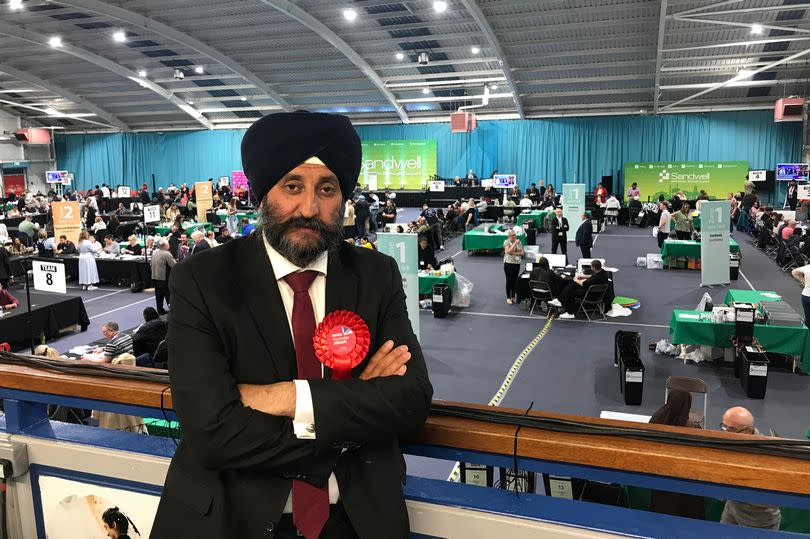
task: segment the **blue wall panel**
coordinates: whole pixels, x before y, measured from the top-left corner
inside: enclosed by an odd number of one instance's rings
[[[752,168],[773,169],[778,162],[790,162],[800,159],[801,123],[774,124],[771,111],[683,115],[633,116],[481,122],[474,133],[452,134],[447,123],[357,126],[363,140],[406,139],[433,139],[437,140],[438,174],[445,177],[463,175],[471,167],[479,177],[488,177],[492,170],[517,174],[522,188],[541,178],[555,185],[576,180],[592,187],[604,175],[616,175],[626,161],[652,161],[747,160]],[[242,168],[239,148],[244,130],[211,131],[150,133],[127,133],[104,135],[57,135],[56,144],[59,167],[75,173],[77,188],[87,188],[99,183],[137,185],[156,175],[158,187],[225,175]]]

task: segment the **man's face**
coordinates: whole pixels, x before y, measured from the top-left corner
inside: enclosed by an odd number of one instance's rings
[[[555,211],[557,217],[561,217],[562,213],[562,210],[558,208]]]
[[[185,245],[186,243],[187,245],[188,238],[186,234],[182,234],[180,237],[180,242]]]
[[[306,266],[324,251],[336,248],[342,239],[342,227],[343,199],[338,178],[325,166],[305,163],[300,165],[285,175],[268,193],[262,202],[259,230],[276,250],[286,258],[300,267]]]

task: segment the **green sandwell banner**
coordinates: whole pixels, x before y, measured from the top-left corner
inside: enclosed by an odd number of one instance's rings
[[[360,175],[360,184],[368,185],[368,175],[373,174],[377,176],[377,184],[379,189],[384,189],[387,185],[392,189],[424,189],[424,185],[437,171],[437,145],[435,140],[374,140],[362,142],[362,159]]]
[[[696,199],[702,189],[710,196],[719,199],[725,199],[728,193],[742,191],[748,168],[748,161],[736,161],[718,162],[704,161],[702,162],[648,162],[624,163],[624,180],[625,190],[629,189],[632,183],[636,182],[641,193],[641,200],[657,200],[661,193],[668,199],[676,192],[683,192],[687,199]]]

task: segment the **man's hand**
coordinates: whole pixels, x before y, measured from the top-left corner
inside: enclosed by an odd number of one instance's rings
[[[281,382],[267,385],[251,384],[239,384],[238,387],[243,405],[273,416],[294,418],[296,409],[296,395],[295,384],[292,382]]]
[[[394,348],[394,342],[389,340],[385,342],[373,356],[360,376],[360,380],[369,380],[374,378],[392,376],[401,376],[405,374],[407,369],[406,363],[410,360],[411,355],[406,344],[398,347]]]

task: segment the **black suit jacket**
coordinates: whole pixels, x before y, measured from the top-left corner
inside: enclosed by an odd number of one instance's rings
[[[432,394],[424,359],[408,318],[400,273],[393,259],[375,251],[343,244],[329,256],[326,284],[326,313],[342,308],[358,313],[369,326],[372,340],[367,358],[353,370],[353,379],[334,381],[327,379],[310,381],[317,435],[317,440],[299,440],[294,434],[291,420],[265,414],[241,405],[237,383],[266,384],[292,380],[297,376],[293,339],[276,281],[259,233],[204,252],[175,267],[170,280],[172,307],[167,338],[173,403],[182,425],[183,435],[168,472],[152,534],[153,539],[191,537],[218,539],[270,537],[279,520],[294,478],[323,486],[333,471],[338,483],[342,502],[360,538],[408,538],[409,526],[402,488],[406,470],[397,437],[420,428],[427,416]],[[408,345],[412,355],[405,375],[362,381],[357,379],[372,354],[387,340]],[[241,286],[245,294],[218,293],[224,274]]]
[[[575,238],[575,242],[577,246],[584,247],[592,247],[593,243],[593,238],[592,225],[590,220],[584,220],[577,230]]]
[[[567,232],[570,228],[567,219],[564,217],[561,218],[562,222],[562,226],[560,225],[560,221],[555,215],[550,217],[550,230],[551,236],[553,240],[562,242],[567,241]],[[562,236],[558,235],[562,231]]]
[[[189,256],[195,254],[199,253],[211,247],[207,240],[203,239],[199,244],[195,243],[191,245],[190,249]]]

